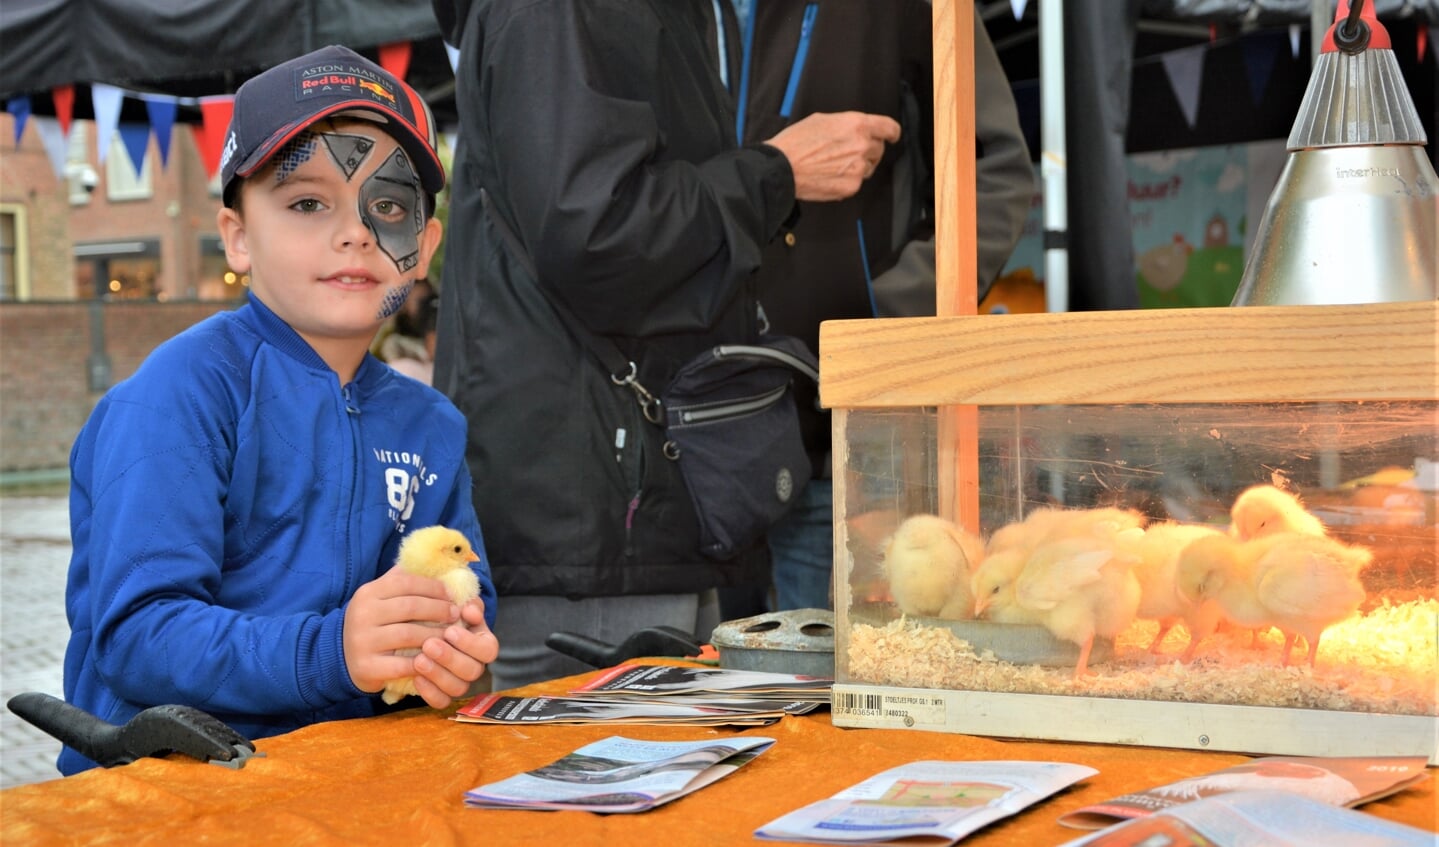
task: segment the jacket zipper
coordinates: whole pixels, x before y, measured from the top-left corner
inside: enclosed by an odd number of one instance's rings
[[[857,219],[856,223],[857,227],[857,240],[860,256],[860,260],[873,317],[880,317],[874,290],[873,278],[867,253],[867,246],[863,219]]]
[[[805,9],[798,42],[779,115],[787,119],[791,116],[798,86],[807,57],[814,24],[818,10],[818,3],[808,3]]]
[[[748,399],[702,408],[676,410],[680,424],[698,424],[726,418],[739,417],[767,408],[780,399],[787,390],[788,386],[781,386],[764,394]]]
[[[358,585],[354,555],[355,545],[354,540],[359,534],[355,522],[360,511],[355,502],[361,487],[360,474],[360,409],[352,388],[352,383],[341,388],[350,438],[350,459],[347,470],[347,481],[350,491],[345,551],[345,576],[341,597],[348,597]]]
[[[624,522],[624,554],[627,559],[634,556],[633,532],[635,520],[638,514],[645,485],[644,480],[646,471],[644,451],[643,428],[650,424],[640,415],[636,415],[631,411],[630,429],[626,443],[620,454],[634,458],[632,462],[622,463],[622,473],[628,463],[633,469],[633,475],[625,474],[633,493],[627,506]],[[639,407],[630,406],[632,410]]]
[[[754,0],[744,24],[739,87],[736,112],[736,140],[738,146],[745,146],[744,135],[748,100],[755,21],[758,15],[758,7],[763,0]]]

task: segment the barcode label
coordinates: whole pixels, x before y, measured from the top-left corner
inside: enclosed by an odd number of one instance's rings
[[[877,714],[882,709],[883,699],[881,695],[873,694],[861,694],[845,692],[836,695],[837,698],[834,705],[847,712],[864,712],[869,711]]]
[[[858,726],[943,729],[947,719],[947,701],[943,692],[892,690],[880,693],[835,686],[831,691],[832,714],[838,726]]]

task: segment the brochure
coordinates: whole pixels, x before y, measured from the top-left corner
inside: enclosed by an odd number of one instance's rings
[[[1065,843],[1062,847],[1135,847],[1155,845],[1166,847],[1371,847],[1434,847],[1436,834],[1286,791],[1252,790],[1220,794],[1153,813]]]
[[[1181,804],[1224,793],[1252,789],[1289,791],[1332,806],[1352,807],[1389,795],[1426,778],[1426,757],[1263,757],[1219,771],[1125,795],[1066,814],[1058,820],[1062,824],[1078,828],[1102,828],[1123,820],[1147,816]]]
[[[536,724],[574,725],[603,723],[764,726],[772,724],[787,714],[802,714],[814,708],[816,704],[803,702],[789,703],[712,699],[701,702],[681,703],[652,699],[646,702],[552,697],[516,697],[490,694],[479,696],[456,712],[453,718],[458,722],[501,724]]]
[[[657,665],[652,666],[625,664],[611,669],[569,693],[573,695],[613,697],[649,697],[671,695],[717,695],[781,701],[806,700],[828,703],[833,682],[832,678],[716,668]]]
[[[1012,815],[1070,785],[1097,773],[1093,768],[1067,763],[1012,761],[918,761],[887,770],[837,794],[780,817],[755,831],[756,838],[836,844],[867,844],[905,839],[907,843],[949,845],[990,823]]]
[[[685,742],[653,742],[614,736],[580,748],[549,765],[466,792],[465,803],[469,807],[556,810],[580,810],[601,813],[640,812],[668,802],[704,787],[733,772],[772,746],[775,739],[763,737],[741,737]]]

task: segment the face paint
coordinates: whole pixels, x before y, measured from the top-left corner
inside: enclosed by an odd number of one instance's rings
[[[412,280],[401,287],[389,289],[381,305],[377,317],[383,320],[397,313],[402,309],[413,289],[414,285]]]
[[[360,187],[360,214],[367,227],[374,233],[378,245],[395,263],[401,274],[410,271],[418,265],[419,236],[425,225],[423,196],[418,178],[405,151],[397,148],[387,159]]]
[[[332,159],[341,170],[347,181],[351,180],[367,158],[374,145],[374,141],[364,136],[326,132],[318,136],[324,141]]]
[[[319,144],[323,144],[330,158],[341,171],[347,181],[351,180],[367,158],[374,145],[373,139],[359,135],[305,130],[284,145],[274,156],[276,184],[282,183],[297,169],[313,157]]]
[[[288,142],[273,156],[275,180],[276,184],[283,183],[293,172],[312,158],[315,154],[317,137],[313,132],[305,131]]]

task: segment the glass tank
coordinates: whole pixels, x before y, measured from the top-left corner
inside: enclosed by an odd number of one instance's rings
[[[1066,735],[1065,716],[1079,712],[1028,710],[1027,701],[927,697],[915,692],[957,692],[1288,709],[1361,715],[1409,716],[1394,740],[1364,748],[1433,756],[1439,643],[1439,402],[1393,401],[1026,405],[836,409],[836,724],[901,725],[1028,737],[1127,739],[1170,746],[1205,746],[1213,732],[1120,730],[1097,718],[1092,728]],[[1112,718],[1117,722],[1166,724],[1161,710]],[[1202,723],[1242,722],[1245,711],[1202,714]],[[1041,724],[1024,729],[1026,713]]]

